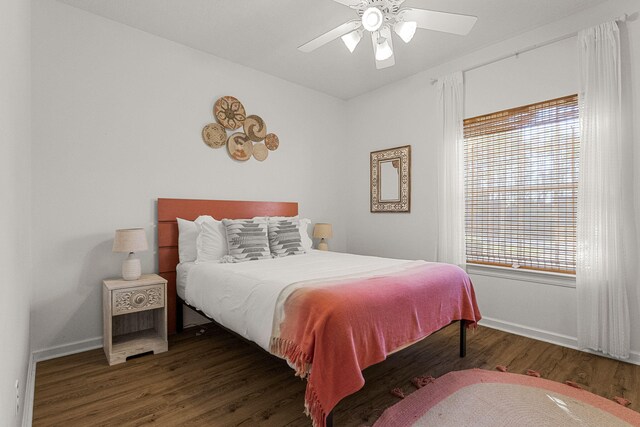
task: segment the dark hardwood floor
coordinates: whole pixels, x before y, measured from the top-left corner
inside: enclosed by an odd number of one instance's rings
[[[310,422],[303,413],[304,381],[293,376],[293,372],[284,362],[212,324],[203,335],[195,336],[200,328],[189,329],[170,339],[169,352],[132,359],[121,365],[109,367],[101,349],[37,363],[33,426],[92,426],[103,425],[132,426],[152,423],[163,426],[309,426]],[[588,390],[608,398],[621,395],[632,401],[631,409],[640,410],[640,367],[486,328],[468,332],[467,358],[458,358],[458,325],[452,325],[417,344],[389,357],[386,361],[365,370],[366,385],[362,390],[342,401],[335,409],[335,427],[371,425],[385,409],[399,400],[388,393],[391,388],[400,387],[407,393],[415,391],[409,380],[418,375],[428,374],[438,377],[450,371],[472,368],[494,369],[499,363],[508,366],[511,373],[523,373],[529,368],[541,371],[544,378],[560,381],[571,379],[581,384]]]

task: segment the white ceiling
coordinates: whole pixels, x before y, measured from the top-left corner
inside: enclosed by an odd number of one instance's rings
[[[159,36],[343,99],[348,99],[440,64],[472,51],[557,20],[606,0],[407,0],[404,5],[441,11],[475,15],[479,18],[477,24],[468,36],[458,36],[419,29],[411,43],[405,44],[398,38],[394,39],[396,66],[376,71],[370,39],[364,38],[354,53],[350,54],[341,41],[336,40],[311,53],[298,52],[297,47],[346,21],[358,17],[352,9],[330,0],[59,0],[65,3]]]

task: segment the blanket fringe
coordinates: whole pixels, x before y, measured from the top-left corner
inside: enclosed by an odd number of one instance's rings
[[[284,358],[295,367],[296,375],[302,378],[306,378],[310,370],[311,364],[311,357],[302,351],[298,345],[292,341],[283,339],[281,338],[271,337],[270,348],[271,353]]]
[[[309,374],[311,366],[311,357],[302,351],[299,346],[292,341],[272,336],[270,344],[270,351],[274,354],[284,358],[295,367],[296,375],[302,378],[306,378]],[[326,427],[326,418],[328,414],[322,407],[312,384],[307,381],[305,396],[305,414],[311,418],[313,427]]]
[[[308,382],[307,384],[305,395],[305,414],[311,418],[312,423],[313,427],[326,427],[326,419],[328,414],[322,407],[320,403],[314,388]]]

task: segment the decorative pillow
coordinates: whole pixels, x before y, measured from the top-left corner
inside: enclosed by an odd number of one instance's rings
[[[292,255],[304,254],[305,252],[302,242],[300,226],[301,221],[298,219],[280,219],[270,218],[268,224],[268,232],[270,251],[273,256],[282,257]]]
[[[271,258],[269,247],[269,242],[267,233],[268,225],[267,221],[263,219],[239,220],[230,220],[224,219],[223,223],[226,229],[226,233],[228,248],[228,254],[233,257],[234,262],[241,262]]]
[[[177,222],[179,231],[178,247],[179,253],[179,263],[196,261],[197,257],[197,239],[200,232],[199,225],[192,221],[186,220],[181,218],[177,218]]]
[[[255,217],[252,219],[265,219],[270,221],[275,220],[297,220],[299,223],[299,229],[303,248],[305,252],[309,252],[312,250],[313,242],[308,232],[308,227],[311,222],[308,218],[300,218],[297,215],[292,217],[277,216],[273,217]]]
[[[209,262],[217,262],[222,258],[228,254],[228,250],[226,236],[225,228],[222,222],[216,220],[210,216],[201,216],[196,219],[195,223],[200,227],[200,232],[197,241],[197,256],[196,263]]]

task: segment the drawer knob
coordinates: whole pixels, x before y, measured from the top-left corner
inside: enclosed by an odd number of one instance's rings
[[[137,293],[132,296],[131,301],[132,305],[136,307],[141,307],[145,305],[147,301],[147,297],[146,294],[142,293]]]

